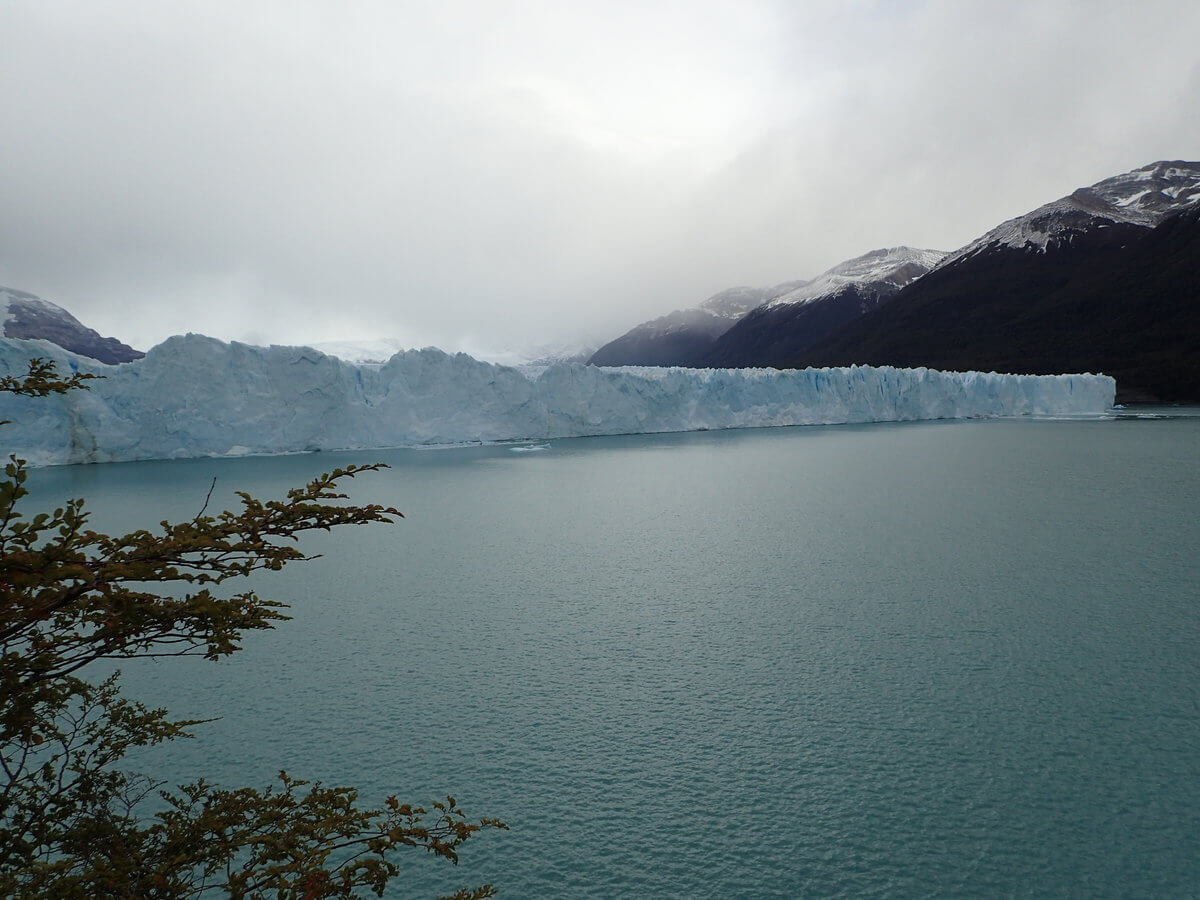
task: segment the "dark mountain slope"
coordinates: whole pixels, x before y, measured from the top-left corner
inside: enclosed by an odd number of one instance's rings
[[[726,331],[742,316],[762,303],[807,283],[803,281],[794,281],[768,288],[741,286],[727,289],[709,298],[697,307],[679,310],[636,326],[624,334],[599,348],[588,361],[591,365],[610,366],[669,366],[684,365],[710,348],[714,340]]]
[[[747,313],[731,328],[715,340],[707,352],[688,361],[689,365],[719,367],[784,366],[786,361],[840,328],[894,297],[905,286],[922,277],[948,254],[940,251],[897,247],[875,250],[832,267],[814,280]]]
[[[66,310],[56,304],[26,292],[0,287],[0,319],[3,323],[3,333],[6,337],[24,339],[44,339],[68,350],[109,364],[124,363],[146,355],[126,345],[114,338],[101,336],[98,332],[85,326]]]
[[[813,280],[747,313],[732,327],[717,338],[706,352],[685,362],[689,365],[707,367],[781,366],[784,361],[896,295],[903,286],[921,277],[946,256],[944,252],[903,247],[876,250],[834,266]]]
[[[1118,401],[1200,401],[1200,208],[1194,205],[1150,229],[1127,222],[1094,227],[1044,250],[995,244],[942,266],[907,288],[890,302],[787,361],[788,366],[866,364],[1027,373],[1104,372],[1118,379]]]
[[[715,339],[729,328],[735,320],[701,309],[676,310],[667,315],[636,326],[627,333],[600,347],[588,360],[589,364],[603,366],[674,366],[706,351]]]
[[[769,366],[784,367],[785,361],[894,296],[900,288],[882,289],[878,286],[846,285],[834,293],[808,303],[763,306],[748,313],[701,354],[689,360],[690,366],[728,368]]]

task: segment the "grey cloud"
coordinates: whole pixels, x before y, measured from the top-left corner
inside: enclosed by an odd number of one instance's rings
[[[1192,37],[1200,27],[1200,10],[1174,3],[915,3],[513,3],[291,4],[18,2],[0,7],[0,107],[11,134],[0,146],[0,282],[58,299],[91,326],[144,345],[181,330],[282,341],[389,336],[445,345],[533,344],[588,333],[600,338],[736,283],[767,283],[809,275],[872,247],[902,243],[952,249],[1005,218],[1110,174],[1162,157],[1195,157],[1200,137],[1198,82]]]

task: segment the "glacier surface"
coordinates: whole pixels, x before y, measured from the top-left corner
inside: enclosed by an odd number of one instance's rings
[[[0,448],[39,465],[293,452],[750,427],[978,417],[1098,415],[1107,412],[1114,400],[1115,380],[1101,375],[1022,376],[875,367],[793,370],[756,369],[600,368],[571,363],[552,365],[532,374],[431,348],[398,353],[382,366],[356,366],[310,348],[227,343],[199,335],[171,337],[135,362],[112,366],[70,353],[48,342],[0,338],[0,375],[21,375],[32,356],[53,359],[61,372],[78,371],[104,375],[86,390],[40,399],[0,393],[0,418],[12,421],[0,428]]]

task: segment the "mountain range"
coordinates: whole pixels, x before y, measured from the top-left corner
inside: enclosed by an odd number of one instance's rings
[[[904,286],[925,273],[948,254],[938,251],[898,247],[876,250],[840,263],[810,280],[797,280],[770,287],[735,287],[717,294],[696,307],[683,309],[639,325],[599,349],[588,362],[595,365],[744,367],[776,365],[770,360],[781,359],[809,345],[890,298]]]
[[[885,306],[783,362],[787,368],[858,363],[1042,374],[1053,372],[1102,372],[1117,378],[1119,402],[1183,402],[1200,400],[1200,206],[1194,205],[1170,215],[1153,228],[1121,222],[1076,234],[1056,248],[1031,252],[1028,247],[993,246],[934,271]]]
[[[721,332],[672,356],[659,333],[642,325],[600,349],[592,363],[644,365],[652,352],[658,365],[798,368],[852,363],[1031,373],[1098,370],[1116,376],[1121,402],[1200,400],[1200,162],[1160,161],[1098,182],[999,225],[958,250],[947,254],[901,247],[875,251],[838,265],[787,293],[768,296]],[[627,340],[640,331],[641,342]]]
[[[1116,376],[1119,402],[1200,402],[1200,162],[1161,161],[1100,181],[1003,223],[954,252],[897,247],[874,250],[834,266],[816,277],[765,287],[731,287],[698,304],[638,325],[591,353],[588,363],[605,366],[772,367],[779,369],[860,364],[1037,374],[1091,371]],[[0,317],[5,337],[43,339],[111,365],[141,358],[145,354],[85,326],[62,307],[24,291],[0,287]],[[389,357],[393,342],[375,341],[369,346],[327,345],[335,355]],[[546,350],[546,362],[569,358],[580,351]]]

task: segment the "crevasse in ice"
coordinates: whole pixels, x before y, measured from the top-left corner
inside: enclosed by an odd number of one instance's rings
[[[356,366],[309,348],[228,343],[198,335],[172,337],[135,362],[109,367],[44,342],[0,338],[0,374],[20,375],[33,355],[53,359],[61,371],[86,371],[106,377],[89,383],[92,389],[44,399],[0,394],[0,419],[12,420],[0,429],[0,448],[36,465],[326,450],[648,432],[994,416],[1101,415],[1114,403],[1115,381],[1103,375],[1025,376],[871,367],[796,370],[605,368],[560,363],[533,374],[430,348],[398,353],[382,366]]]

